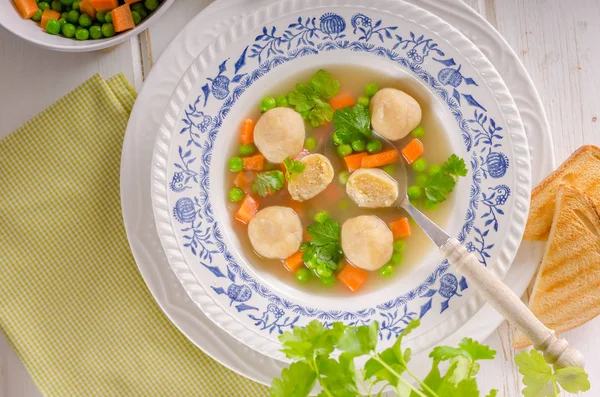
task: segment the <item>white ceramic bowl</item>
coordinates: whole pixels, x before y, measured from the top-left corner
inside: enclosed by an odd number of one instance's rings
[[[110,38],[82,41],[66,38],[62,36],[54,36],[47,33],[40,27],[39,23],[22,18],[15,6],[12,0],[4,0],[0,2],[0,25],[9,31],[26,40],[39,46],[58,51],[69,52],[84,52],[100,50],[114,46],[121,43],[138,34],[148,28],[159,19],[174,2],[174,0],[164,0],[159,8],[134,29],[116,35]]]

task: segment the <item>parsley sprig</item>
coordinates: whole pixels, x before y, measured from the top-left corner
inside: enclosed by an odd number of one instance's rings
[[[295,361],[291,366],[283,370],[280,378],[273,380],[270,391],[270,397],[307,397],[318,381],[322,389],[318,397],[346,397],[373,396],[376,385],[380,387],[379,396],[389,389],[401,397],[481,397],[476,378],[480,368],[479,361],[495,359],[496,351],[469,338],[463,339],[457,347],[438,346],[428,355],[432,360],[431,370],[425,378],[421,379],[410,370],[411,348],[403,348],[403,338],[420,325],[419,319],[410,322],[391,347],[378,353],[379,326],[377,321],[365,326],[350,327],[336,321],[329,329],[315,319],[304,328],[297,327],[281,335],[282,351],[287,357]],[[559,385],[565,390],[572,393],[590,390],[589,378],[583,369],[571,367],[560,369],[554,372],[538,352],[534,350],[530,353],[521,353],[514,358],[523,376],[523,382],[527,386],[523,392],[524,397],[558,397]],[[355,366],[354,359],[362,356],[369,356],[363,369],[358,371]],[[492,389],[486,397],[496,397],[499,391]],[[330,356],[337,350],[341,352],[337,359]]]
[[[283,187],[284,183],[284,175],[282,171],[276,170],[271,171],[257,173],[251,187],[253,192],[257,194],[262,197],[266,197],[269,193],[273,193],[279,190]]]
[[[442,166],[441,171],[434,174],[428,179],[424,187],[424,190],[426,198],[434,203],[442,202],[446,200],[448,194],[452,192],[457,182],[459,177],[463,177],[467,175],[467,168],[464,160],[453,153],[446,162]]]
[[[289,158],[284,159],[283,163],[286,169],[286,180],[291,180],[292,176],[295,174],[301,174],[305,169],[305,164],[302,162],[298,160],[292,160],[288,157]]]
[[[303,251],[303,259],[305,263],[311,262],[315,262],[317,266],[321,265],[325,266],[333,271],[337,269],[339,263],[343,257],[341,245],[341,227],[339,223],[326,216],[324,219],[307,227],[307,233],[310,238],[309,242],[303,243],[300,249]]]
[[[369,138],[371,134],[370,112],[367,108],[359,104],[357,104],[352,107],[348,107],[341,109],[335,111],[333,115],[333,121],[335,129],[336,140],[342,144],[350,144],[356,140]]]
[[[334,113],[333,109],[327,100],[338,93],[340,84],[339,81],[334,79],[329,73],[324,70],[319,70],[311,79],[309,83],[298,83],[293,91],[288,94],[288,103],[293,106],[298,113],[314,127],[320,126],[327,122],[331,121]]]

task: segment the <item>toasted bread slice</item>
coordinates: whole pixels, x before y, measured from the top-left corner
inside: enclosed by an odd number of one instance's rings
[[[545,241],[548,237],[554,213],[556,195],[561,185],[570,185],[588,194],[596,204],[600,207],[600,148],[592,145],[587,145],[580,148],[576,151],[555,171],[551,174],[532,191],[531,204],[524,237],[525,240]]]
[[[559,190],[556,200],[556,209],[544,255],[534,286],[529,306],[532,311],[545,325],[559,333],[567,331],[585,323],[600,314],[600,215],[596,206],[588,195],[570,186],[564,186]],[[528,346],[531,342],[524,336],[519,333],[515,336],[514,347],[518,349]]]

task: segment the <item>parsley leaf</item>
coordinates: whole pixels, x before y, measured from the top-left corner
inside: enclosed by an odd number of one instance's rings
[[[343,331],[343,325],[337,322],[329,329],[325,328],[319,321],[313,320],[305,328],[295,327],[292,332],[286,332],[279,336],[279,339],[282,344],[282,351],[288,358],[297,360],[302,359],[312,360],[314,356],[321,355],[328,355],[333,352],[338,339]]]
[[[555,377],[557,381],[564,390],[570,393],[575,393],[588,391],[591,387],[588,377],[588,375],[585,370],[579,367],[567,367],[558,369],[555,373]]]
[[[442,168],[442,172],[445,173],[450,174],[456,177],[462,176],[462,177],[466,176],[468,171],[465,163],[464,159],[460,158],[455,154],[452,154],[447,161],[443,164]]]
[[[270,390],[270,397],[307,397],[312,390],[314,386],[316,378],[316,372],[306,363],[301,361],[293,363],[287,368],[282,371],[281,378],[273,379]]]
[[[259,173],[257,174],[252,184],[252,191],[256,193],[261,197],[265,197],[269,194],[279,190],[283,187],[284,181],[284,176],[283,172],[278,170]]]
[[[370,115],[369,110],[360,104],[356,104],[353,108],[347,107],[336,111],[333,115],[333,121],[336,132],[336,136],[342,144],[349,144],[353,141],[371,136],[371,132]]]
[[[437,203],[445,201],[448,194],[452,192],[456,184],[459,177],[468,175],[466,165],[463,159],[454,154],[453,153],[442,166],[440,171],[430,176],[427,180],[424,186],[425,197],[432,202]]]
[[[356,328],[349,328],[345,329],[340,338],[338,344],[339,349],[344,352],[347,356],[352,356],[352,357],[364,355],[375,350],[378,338],[378,331],[379,327],[377,322],[373,322],[367,326],[360,326]]]
[[[331,396],[340,397],[355,397],[358,395],[358,391],[356,383],[354,364],[352,360],[342,356],[338,363],[335,359],[318,357],[316,363],[319,370],[321,385],[328,390]]]
[[[285,173],[286,178],[288,181],[292,178],[293,174],[301,174],[305,169],[305,164],[302,162],[298,160],[292,160],[288,157],[289,158],[284,159],[283,163],[286,169],[286,175]]]
[[[339,92],[339,81],[334,79],[329,73],[323,70],[319,70],[311,79],[308,84],[302,83],[298,83],[293,91],[288,94],[288,103],[293,106],[298,113],[314,127],[320,126],[332,120],[334,111],[327,100]]]
[[[308,243],[304,243],[300,248],[303,252],[303,259],[305,262],[316,261],[317,265],[323,265],[333,270],[337,269],[339,263],[343,256],[341,245],[341,228],[339,223],[327,217],[323,222],[315,223],[307,227],[307,234],[311,239]]]

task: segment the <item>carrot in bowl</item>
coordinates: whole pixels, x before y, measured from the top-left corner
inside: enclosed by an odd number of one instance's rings
[[[399,160],[399,154],[396,149],[389,150],[374,154],[363,157],[361,161],[361,166],[364,168],[371,168],[380,167],[386,165],[391,164]]]
[[[28,19],[32,18],[34,14],[38,11],[38,6],[35,0],[13,0],[15,5],[23,18]]]
[[[335,111],[337,110],[354,105],[355,101],[353,96],[349,93],[345,92],[341,92],[329,99],[329,103]]]
[[[256,154],[256,155],[243,158],[243,166],[244,170],[251,171],[261,171],[264,169],[264,165],[265,161],[264,156],[261,154]]]
[[[239,172],[235,179],[234,183],[235,185],[246,193],[248,193],[249,192],[253,182],[254,178],[254,173],[242,171],[243,172]]]
[[[345,266],[343,268],[339,273],[337,277],[341,281],[353,292],[358,291],[366,280],[368,275],[366,271],[362,269],[353,266],[347,262],[345,262]]]
[[[96,10],[92,5],[89,0],[82,0],[79,4],[80,10],[81,12],[86,14],[90,16],[93,20],[94,18],[95,20],[97,11]]]
[[[415,138],[410,141],[402,150],[402,155],[410,165],[415,161],[424,153],[424,149],[423,145],[420,140]]]
[[[116,8],[111,11],[112,21],[116,33],[121,32],[131,29],[135,28],[135,25],[129,4],[125,4]]]
[[[344,161],[345,161],[348,172],[352,172],[360,168],[361,168],[361,164],[363,157],[364,159],[367,155],[366,151],[350,155],[344,157]]]
[[[95,9],[98,12],[106,13],[120,6],[118,0],[89,0],[89,2]]]
[[[299,251],[284,260],[284,265],[288,271],[293,272],[294,272],[299,269],[304,265],[303,256],[303,251]]]
[[[394,221],[389,224],[389,227],[393,234],[394,239],[397,239],[411,236],[411,230],[409,222],[407,218],[403,217]]]
[[[241,127],[240,139],[242,144],[252,144],[254,141],[253,137],[254,127],[254,122],[253,120],[248,118],[243,121]]]
[[[259,205],[258,201],[257,201],[249,195],[246,195],[241,205],[236,214],[235,219],[245,224],[248,224],[258,211]]]
[[[40,22],[42,29],[45,29],[47,24],[49,20],[54,19],[58,21],[61,17],[60,13],[49,8],[46,8],[42,14],[41,20]]]

